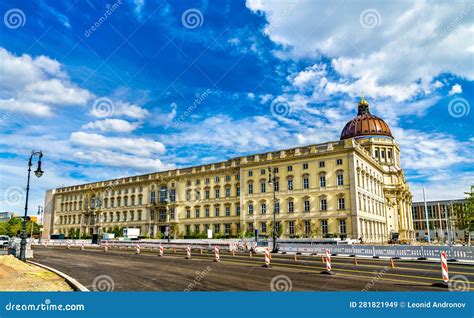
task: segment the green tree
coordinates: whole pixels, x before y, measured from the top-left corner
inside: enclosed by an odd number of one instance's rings
[[[465,192],[466,198],[466,203],[462,205],[456,205],[453,209],[455,213],[459,218],[459,222],[458,227],[460,230],[464,230],[466,238],[466,240],[469,240],[469,233],[474,232],[474,186],[471,186],[470,192]]]
[[[1,222],[0,225],[0,235],[8,235],[8,228],[9,230],[8,223],[6,222]]]

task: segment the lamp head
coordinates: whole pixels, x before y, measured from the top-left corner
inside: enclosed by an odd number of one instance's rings
[[[39,156],[38,165],[36,170],[35,173],[36,177],[40,178],[43,174],[44,172],[41,168],[41,159],[43,154],[42,153],[41,151],[39,154]]]

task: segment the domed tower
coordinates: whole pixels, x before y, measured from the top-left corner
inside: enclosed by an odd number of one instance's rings
[[[390,129],[386,122],[382,119],[370,113],[369,103],[362,97],[358,105],[358,115],[348,122],[347,123],[341,133],[340,139],[342,140],[352,138],[356,139],[371,155],[376,160],[384,165],[400,167],[399,162],[399,148],[395,141]]]
[[[360,156],[360,160],[356,160],[356,174],[358,197],[362,197],[362,201],[375,199],[367,192],[371,187],[366,185],[374,179],[375,170],[382,172],[382,194],[384,203],[384,214],[386,219],[386,223],[389,231],[387,240],[393,239],[399,236],[400,240],[411,241],[414,237],[411,209],[411,203],[412,197],[402,169],[400,163],[400,149],[394,138],[388,124],[382,119],[370,113],[369,103],[363,98],[359,101],[357,115],[346,124],[341,133],[340,140],[352,139],[366,150],[365,155],[370,157],[376,161],[376,163],[371,163]],[[358,208],[364,209],[365,204],[358,203]],[[366,217],[370,220],[370,214]],[[360,214],[364,215],[365,211]]]

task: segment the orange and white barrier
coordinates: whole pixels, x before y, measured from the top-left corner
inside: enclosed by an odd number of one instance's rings
[[[264,259],[265,263],[264,267],[270,267],[270,258],[271,260],[269,249],[267,248],[265,248],[264,255]]]
[[[135,254],[140,254],[140,245],[138,242],[136,245],[136,250]]]
[[[70,241],[67,241],[67,249],[70,249],[71,247]]]
[[[326,250],[326,268],[327,272],[330,272],[332,268],[331,265],[331,254],[329,250]]]
[[[104,252],[107,252],[108,250],[108,241],[105,241],[104,248]]]
[[[219,247],[220,246],[215,246],[215,257],[214,261],[217,262],[221,261],[220,260]]]
[[[159,256],[162,257],[163,257],[164,249],[162,245],[163,244],[160,244],[159,249]]]
[[[445,251],[441,252],[441,264],[442,276],[444,283],[448,283],[449,279],[449,275],[447,261],[447,256]]]
[[[189,259],[191,258],[191,248],[189,244],[186,249],[186,257],[184,258]]]
[[[81,245],[81,250],[84,250],[84,242],[82,242]]]

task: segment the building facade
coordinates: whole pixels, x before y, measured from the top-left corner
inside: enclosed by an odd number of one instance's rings
[[[160,233],[170,232],[173,237],[195,237],[198,232],[204,235],[210,229],[215,235],[234,236],[257,229],[261,234],[271,236],[274,228],[280,237],[338,237],[360,239],[364,242],[385,242],[395,235],[404,240],[413,240],[414,236],[411,208],[411,195],[400,164],[400,150],[385,122],[370,113],[368,102],[363,99],[359,102],[357,116],[346,124],[338,141],[299,147],[234,158],[222,162],[61,188],[47,191],[45,201],[45,235],[62,233],[68,235],[72,230],[85,234],[99,234],[111,231],[116,227],[139,227],[143,236],[154,237]],[[275,225],[273,221],[273,212],[277,215]]]
[[[426,201],[426,211],[424,202],[413,202],[412,207],[412,216],[414,224],[415,236],[416,240],[427,240],[428,232],[427,228],[429,227],[430,240],[445,243],[459,241],[464,241],[466,238],[466,233],[464,229],[464,221],[462,217],[462,212],[468,200],[462,199],[456,200],[432,201]]]
[[[14,217],[14,213],[12,212],[0,212],[0,222],[6,222],[10,221],[10,219]]]

